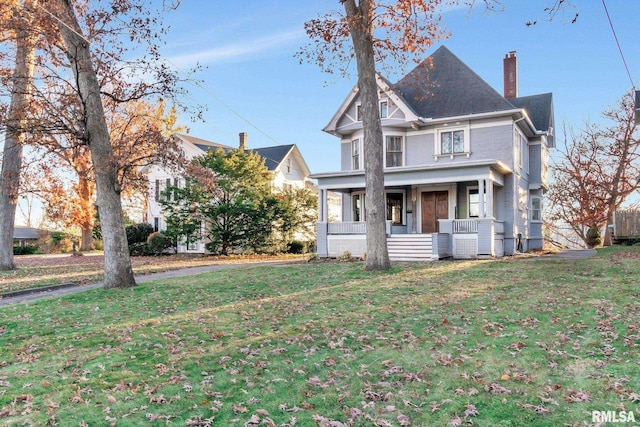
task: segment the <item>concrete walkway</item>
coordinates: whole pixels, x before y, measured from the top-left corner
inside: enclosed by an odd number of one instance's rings
[[[560,252],[553,254],[543,256],[543,258],[570,259],[578,260],[591,258],[597,254],[597,251],[594,249],[576,249],[572,250],[564,250]]]
[[[34,288],[7,294],[0,296],[0,307],[42,299],[61,296],[84,291],[101,287],[103,283],[90,283],[92,284],[75,285],[71,284],[65,285],[58,285],[46,287]],[[296,264],[304,261],[249,261],[241,263],[217,264],[205,266],[194,267],[149,274],[134,276],[138,284],[150,281],[188,276],[215,271],[241,268],[251,266],[280,265]]]

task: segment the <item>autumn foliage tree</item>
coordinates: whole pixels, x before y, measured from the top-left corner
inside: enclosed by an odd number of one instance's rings
[[[603,228],[612,223],[614,211],[620,207],[627,197],[640,188],[640,136],[635,120],[635,101],[632,93],[628,93],[621,98],[616,106],[602,113],[608,124],[602,125],[587,123],[582,131],[575,131],[570,128],[564,132],[570,138],[559,150],[560,157],[552,166],[552,185],[548,196],[551,221],[559,224],[567,224],[585,245],[590,246],[589,229],[595,227],[603,233]]]
[[[43,43],[36,53],[35,62],[43,80],[36,87],[47,96],[40,97],[40,108],[48,104],[61,114],[50,114],[44,122],[35,121],[26,111],[25,123],[21,125],[21,130],[38,135],[68,132],[80,144],[86,145],[90,151],[97,192],[97,203],[100,214],[105,246],[105,287],[125,287],[134,284],[123,225],[121,199],[122,193],[121,172],[116,157],[119,153],[111,144],[108,124],[105,118],[106,99],[119,104],[161,95],[172,100],[182,93],[180,83],[185,77],[163,64],[158,47],[167,28],[161,23],[167,7],[175,7],[167,2],[157,3],[158,8],[143,0],[113,0],[104,2],[61,0],[52,0],[35,4],[29,15],[39,17],[38,25],[31,26],[29,34],[38,36]],[[53,87],[63,88],[56,96],[51,96]],[[54,85],[48,85],[53,78],[60,80]],[[68,103],[59,104],[66,94]],[[119,157],[127,158],[123,150]]]
[[[339,0],[343,7],[343,12],[334,11],[311,20],[305,24],[306,31],[312,42],[298,53],[299,57],[319,65],[322,70],[329,73],[338,72],[344,75],[348,74],[351,65],[355,59],[358,78],[357,84],[361,99],[364,136],[364,146],[367,218],[366,238],[367,242],[366,270],[389,269],[390,265],[386,242],[383,157],[383,136],[378,106],[377,65],[382,68],[394,68],[405,65],[411,60],[418,60],[433,43],[449,35],[442,25],[442,12],[444,7],[463,3],[472,5],[475,1],[441,0]],[[498,3],[494,0],[483,0],[486,7],[491,8]]]

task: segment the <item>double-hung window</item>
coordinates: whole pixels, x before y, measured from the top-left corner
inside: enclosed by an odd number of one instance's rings
[[[465,151],[464,130],[453,130],[453,131],[440,132],[440,154],[451,154],[464,153]]]
[[[539,197],[532,197],[531,200],[531,220],[534,221],[541,221],[542,219],[542,199]]]
[[[403,166],[403,138],[400,136],[386,136],[386,167],[394,167]]]
[[[361,169],[360,156],[360,141],[361,140],[357,139],[352,141],[351,145],[352,163],[352,168],[353,170],[357,170]]]

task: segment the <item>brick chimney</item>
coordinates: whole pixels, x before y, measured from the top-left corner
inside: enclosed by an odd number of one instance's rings
[[[508,99],[512,98],[516,98],[518,95],[518,73],[516,51],[510,51],[503,60],[504,74],[504,97]]]
[[[239,133],[239,150],[244,151],[248,149],[248,133],[244,132],[240,132],[242,133]]]

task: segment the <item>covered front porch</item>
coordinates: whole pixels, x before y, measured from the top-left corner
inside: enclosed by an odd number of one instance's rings
[[[500,257],[505,254],[505,222],[501,208],[509,192],[505,188],[504,175],[509,170],[498,162],[486,162],[453,169],[429,167],[393,170],[385,172],[385,195],[387,211],[386,231],[390,258],[394,260],[430,260],[450,257],[459,258]],[[366,213],[363,171],[317,175],[319,186],[319,216],[317,226],[317,254],[322,257],[340,257],[347,252],[356,257],[364,256],[366,252]],[[335,214],[329,217],[328,195],[341,194],[340,219]]]

